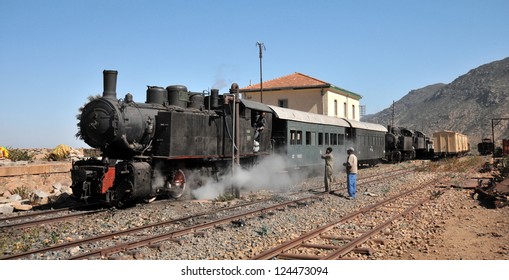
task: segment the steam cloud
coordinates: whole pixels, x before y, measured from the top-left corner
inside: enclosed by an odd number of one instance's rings
[[[196,199],[213,199],[230,190],[234,186],[244,191],[250,191],[266,189],[277,190],[283,190],[292,184],[294,184],[307,175],[301,174],[292,176],[287,171],[287,166],[286,161],[280,156],[272,155],[267,157],[251,168],[246,170],[239,167],[236,168],[233,176],[229,173],[225,175],[217,181],[210,179],[202,180],[206,183],[201,187],[190,192]]]

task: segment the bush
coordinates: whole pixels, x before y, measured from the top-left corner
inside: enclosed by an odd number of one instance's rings
[[[30,155],[27,150],[17,149],[12,149],[8,147],[7,149],[9,152],[9,159],[13,161],[32,161],[33,159],[33,155]]]
[[[31,192],[31,191],[28,187],[24,186],[20,186],[22,187],[18,187],[11,191],[10,190],[11,194],[17,194],[23,198],[21,199],[29,199]]]

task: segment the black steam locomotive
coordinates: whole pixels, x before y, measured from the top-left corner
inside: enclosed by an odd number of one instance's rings
[[[185,191],[187,180],[184,170],[196,169],[206,174],[217,174],[221,168],[235,161],[238,165],[252,164],[261,156],[268,154],[270,147],[270,127],[266,128],[259,141],[252,141],[254,117],[266,107],[258,107],[248,102],[242,102],[238,97],[238,86],[233,84],[229,94],[219,95],[219,91],[214,89],[208,94],[189,92],[185,86],[177,85],[165,87],[148,86],[145,103],[134,102],[132,94],[127,93],[123,99],[117,99],[116,93],[117,71],[104,70],[104,95],[90,102],[83,107],[79,120],[80,136],[89,146],[102,150],[102,159],[93,158],[75,162],[71,170],[73,195],[82,200],[93,200],[98,199],[109,203],[120,204],[132,201],[150,200],[158,196],[180,197]],[[268,114],[268,122],[272,117]]]
[[[416,159],[429,159],[434,157],[433,141],[423,133],[419,131],[413,131],[406,128],[388,126],[388,130],[385,139],[385,146],[386,160],[389,162],[398,162]]]

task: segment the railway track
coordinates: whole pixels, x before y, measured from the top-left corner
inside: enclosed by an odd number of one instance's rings
[[[196,234],[205,229],[212,228],[219,225],[228,223],[257,215],[265,215],[273,211],[286,207],[295,207],[321,197],[328,194],[321,192],[294,200],[269,206],[262,206],[250,211],[246,211],[238,214],[230,214],[225,218],[214,220],[210,220],[210,216],[215,213],[210,211],[176,219],[161,222],[133,228],[126,230],[113,232],[79,240],[56,245],[50,247],[31,250],[26,252],[4,256],[0,259],[12,259],[33,258],[33,256],[41,256],[48,252],[66,249],[67,248],[102,248],[100,249],[89,249],[88,252],[82,253],[69,257],[74,259],[104,258],[123,251],[144,246],[158,246],[156,244],[162,241],[169,240],[174,240],[179,237],[188,234]],[[118,242],[118,236],[145,236],[147,231],[155,232],[154,228],[165,228],[166,233],[156,235],[127,242]],[[411,172],[411,169],[402,169],[390,172],[374,176],[370,176],[362,179],[371,179],[371,180],[360,182],[358,186],[371,182],[376,181],[375,177],[382,177],[385,179]],[[266,202],[269,200],[261,200],[221,209],[213,212],[226,212],[245,208]],[[176,226],[185,223],[193,223],[187,226],[168,229],[169,225]],[[113,246],[106,245],[106,241],[116,239],[115,243],[121,243]],[[105,244],[99,245],[85,245],[87,244],[96,243],[101,241]]]
[[[89,210],[100,205],[98,204],[88,204],[90,205],[75,207],[69,207],[58,209],[35,211],[20,215],[0,218],[0,229],[23,229],[52,223],[61,222],[94,214],[105,212],[108,209]],[[395,170],[382,174],[377,174],[369,176],[359,177],[358,182],[359,186],[378,181],[374,178],[387,178],[399,176],[412,172],[415,168],[411,167],[412,168],[404,168]],[[322,191],[322,188],[311,189],[318,192]],[[300,192],[295,192],[290,195],[298,194]],[[346,183],[344,182],[339,182],[339,185]],[[306,190],[303,192],[307,192],[310,190]],[[338,191],[338,189],[332,191]]]
[[[433,192],[435,185],[427,185],[417,187],[359,210],[330,223],[288,241],[278,246],[261,253],[253,258],[255,260],[273,260],[282,259],[305,260],[323,260],[342,259],[350,253],[360,253],[371,254],[372,248],[359,247],[371,238],[375,242],[383,242],[383,240],[373,238],[385,228],[389,226],[398,219],[411,212],[420,206],[442,194],[444,192]],[[371,224],[365,224],[364,220],[369,220]],[[370,219],[365,219],[368,215]]]

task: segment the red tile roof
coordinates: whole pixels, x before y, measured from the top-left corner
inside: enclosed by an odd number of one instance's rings
[[[305,75],[301,73],[295,72],[296,73],[281,77],[271,80],[263,82],[263,90],[273,89],[294,88],[300,88],[319,87],[317,88],[325,87],[329,87],[332,85],[330,84],[315,78]],[[260,83],[254,85],[248,86],[240,89],[240,91],[256,91],[260,89]]]
[[[321,88],[332,88],[351,96],[359,100],[363,97],[358,94],[336,86],[318,79],[311,77],[301,73],[295,72],[296,73],[281,77],[271,80],[263,82],[263,91],[274,91],[292,89],[298,89]],[[256,92],[260,91],[260,84],[256,84],[250,86],[244,87],[239,90],[241,92]]]

